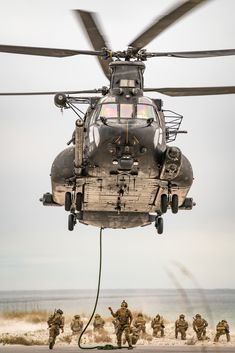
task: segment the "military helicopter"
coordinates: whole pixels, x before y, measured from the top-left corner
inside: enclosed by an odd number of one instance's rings
[[[57,57],[64,57],[76,55],[90,55],[97,56],[103,72],[110,82],[110,86],[98,89],[79,91],[49,92],[0,93],[0,95],[22,95],[55,94],[54,101],[61,110],[72,109],[78,117],[75,124],[75,130],[68,144],[73,146],[68,147],[57,156],[52,164],[51,173],[52,192],[44,194],[41,200],[44,206],[64,206],[68,214],[68,228],[71,232],[77,222],[102,228],[128,228],[148,225],[154,222],[158,234],[163,234],[163,215],[170,209],[175,215],[180,210],[191,210],[195,204],[192,198],[187,196],[193,181],[193,173],[191,164],[178,147],[167,145],[175,140],[178,134],[187,132],[179,129],[183,117],[179,114],[162,110],[162,99],[145,97],[144,92],[156,92],[170,96],[182,96],[228,94],[235,93],[235,86],[217,87],[144,88],[144,63],[147,59],[161,57],[196,58],[235,55],[235,49],[181,52],[148,52],[144,47],[171,25],[206,0],[189,0],[178,6],[152,24],[133,41],[129,45],[125,51],[113,51],[109,49],[102,34],[95,14],[75,9],[74,14],[82,21],[94,50],[76,50],[0,45],[0,52]],[[84,115],[78,106],[89,105]]]

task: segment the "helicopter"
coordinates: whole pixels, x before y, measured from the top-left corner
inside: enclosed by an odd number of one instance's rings
[[[175,215],[180,210],[191,210],[195,204],[188,194],[193,181],[193,173],[191,164],[178,147],[174,147],[167,145],[175,140],[178,134],[186,132],[179,129],[183,117],[178,114],[162,110],[162,99],[145,97],[144,92],[156,92],[172,96],[208,95],[213,94],[228,94],[235,93],[235,87],[144,88],[144,63],[147,59],[159,57],[197,58],[234,55],[235,49],[188,52],[170,52],[164,53],[148,52],[143,48],[152,40],[177,20],[204,1],[187,1],[159,19],[133,41],[125,51],[114,51],[109,49],[100,31],[97,19],[93,13],[79,10],[73,11],[82,21],[95,50],[74,50],[0,45],[0,51],[21,54],[63,57],[74,55],[93,55],[98,57],[102,70],[110,82],[110,86],[92,90],[58,92],[14,93],[20,95],[29,94],[55,94],[55,104],[61,109],[72,109],[78,117],[73,135],[69,143],[73,145],[68,147],[55,158],[51,170],[52,192],[44,194],[41,200],[44,206],[64,206],[68,214],[68,228],[71,232],[77,222],[104,228],[127,228],[147,225],[154,222],[158,234],[163,234],[163,215],[170,209]],[[88,104],[88,109],[83,117],[78,105]],[[97,96],[88,96],[88,94],[100,94]]]

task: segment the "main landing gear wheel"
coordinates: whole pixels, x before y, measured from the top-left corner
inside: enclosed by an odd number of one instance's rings
[[[83,198],[83,194],[80,192],[78,192],[76,196],[76,210],[80,212],[82,210]]]
[[[161,197],[161,203],[160,208],[161,206],[161,211],[162,213],[166,213],[167,212],[168,202],[168,195],[166,194],[162,194]]]
[[[66,192],[65,195],[65,205],[64,203],[65,209],[66,211],[70,211],[72,203],[72,197],[71,192]]]
[[[163,232],[163,218],[161,217],[157,217],[155,223],[155,228],[157,229],[157,233],[160,234],[164,233]]]
[[[173,194],[172,196],[171,205],[172,213],[176,214],[177,212],[178,214],[179,205],[178,196],[177,194]]]
[[[71,213],[70,215],[69,213],[68,222],[68,229],[69,231],[73,231],[74,229],[74,227],[76,223],[76,218],[75,214]]]

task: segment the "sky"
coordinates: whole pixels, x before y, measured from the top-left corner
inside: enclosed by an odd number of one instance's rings
[[[235,288],[234,270],[235,266],[235,217],[234,186],[235,168],[234,163],[235,99],[234,95],[174,98],[155,93],[149,96],[163,99],[165,109],[174,111],[184,116],[181,128],[188,131],[187,135],[179,135],[173,144],[179,147],[192,163],[195,180],[189,194],[198,205],[191,211],[182,211],[175,215],[168,211],[164,218],[164,235],[158,235],[153,225],[147,227],[122,230],[105,229],[103,236],[103,257],[102,288],[175,288],[176,282],[185,288]],[[0,193],[1,197],[0,228],[0,290],[96,288],[98,276],[99,252],[99,228],[78,224],[72,233],[67,230],[67,214],[63,208],[43,207],[39,200],[43,193],[50,191],[50,167],[56,155],[65,148],[72,134],[76,117],[72,112],[62,112],[53,104],[53,96],[32,97],[0,97]],[[102,22],[102,27],[113,50],[124,50],[135,37],[156,18],[181,2],[176,0],[149,0],[142,2],[129,0],[111,3],[105,0],[0,0],[0,44],[75,49],[91,49],[82,27],[71,14],[70,9],[81,9],[97,12]],[[17,91],[54,91],[91,89],[109,85],[95,58],[79,56],[67,58],[50,58],[0,53],[0,92]],[[165,31],[146,48],[150,51],[179,51],[235,48],[235,24],[234,20],[235,4],[233,0],[212,0],[202,5]],[[191,59],[163,58],[151,59],[146,63],[145,87],[210,86],[235,85],[235,57]],[[188,277],[182,270],[182,265],[193,275]]]

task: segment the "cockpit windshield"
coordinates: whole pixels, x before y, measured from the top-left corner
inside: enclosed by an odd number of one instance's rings
[[[105,103],[107,104],[102,104],[101,107],[99,115],[99,117],[110,118],[117,118],[118,116],[118,105],[116,104],[111,103],[109,104]]]
[[[105,103],[100,105],[100,109],[96,119],[98,119],[101,117],[106,119],[113,118],[124,119],[128,118],[129,119],[133,118],[142,119],[154,119],[156,122],[156,114],[155,110],[153,106],[149,104],[129,104],[119,103],[121,104],[113,103]]]
[[[133,104],[120,104],[120,118],[133,118],[134,116],[134,111],[133,107],[134,108]]]
[[[136,117],[140,119],[152,119],[150,118],[156,119],[156,115],[153,106],[144,104],[137,104],[137,110]]]

